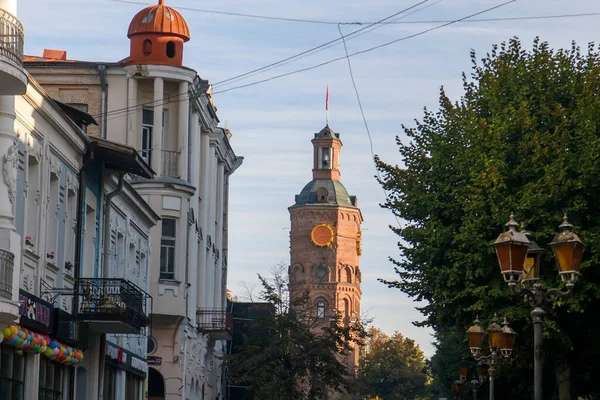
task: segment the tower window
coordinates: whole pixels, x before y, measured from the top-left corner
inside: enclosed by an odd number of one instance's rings
[[[320,203],[324,203],[328,202],[328,192],[326,188],[322,187],[317,190],[317,202]]]
[[[320,299],[317,303],[317,316],[319,319],[323,319],[325,316],[325,310],[326,306],[325,301],[321,300]]]
[[[176,57],[175,56],[176,51],[175,50],[175,44],[173,41],[169,41],[166,45],[166,53],[167,57],[172,58]]]
[[[145,56],[149,56],[151,54],[152,50],[152,44],[151,40],[147,39],[143,41],[143,53]]]
[[[332,165],[331,148],[328,147],[318,148],[318,168],[325,169],[331,169]]]

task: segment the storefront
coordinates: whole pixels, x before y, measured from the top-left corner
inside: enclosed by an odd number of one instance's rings
[[[84,343],[79,340],[81,333],[85,332],[85,326],[73,321],[71,315],[55,308],[49,303],[22,290],[19,297],[20,307],[20,321],[2,329],[3,337],[0,354],[0,399],[22,400],[26,398],[36,398],[69,400],[70,379],[74,366],[83,360],[82,348]],[[71,328],[65,328],[69,324]]]
[[[104,400],[141,400],[145,381],[148,371],[148,366],[145,359],[108,341],[106,344],[106,355],[104,373]]]

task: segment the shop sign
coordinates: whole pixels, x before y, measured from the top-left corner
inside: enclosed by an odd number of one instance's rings
[[[144,377],[147,375],[148,367],[146,360],[129,351],[122,348],[107,341],[106,346],[106,356],[107,362],[113,363],[117,367],[122,369]]]
[[[144,374],[147,374],[148,370],[148,365],[146,361],[146,360],[139,358],[133,355],[130,359],[130,366],[134,369]]]
[[[74,346],[85,348],[88,343],[88,324],[85,322],[76,320],[74,316],[62,309],[54,308],[55,313],[54,317],[55,323],[55,335],[58,339]]]
[[[44,332],[52,332],[52,312],[53,308],[51,304],[27,292],[20,290],[19,295],[19,301],[20,325]]]
[[[121,363],[127,364],[128,356],[124,349],[107,343],[106,352],[106,356],[111,360]]]
[[[148,356],[147,359],[147,364],[150,365],[158,365],[158,366],[162,365],[162,357],[152,356]]]

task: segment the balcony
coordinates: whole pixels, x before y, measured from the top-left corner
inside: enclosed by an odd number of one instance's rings
[[[226,308],[201,308],[197,310],[197,322],[198,330],[203,333],[208,334],[215,340],[231,340],[233,329],[233,319],[231,314]]]
[[[24,40],[23,27],[20,21],[12,14],[0,8],[0,81],[3,83],[0,86],[0,95],[20,95],[25,93],[28,80],[23,68],[23,52]]]
[[[176,151],[166,150],[162,150],[162,162],[163,162],[161,174],[163,176],[168,176],[176,178],[180,178],[180,174],[178,172],[178,165],[179,157],[180,153]]]
[[[127,280],[107,278],[83,278],[78,280],[77,286],[78,292],[78,319],[88,322],[90,332],[107,333],[124,333],[139,334],[143,328],[148,326],[150,322],[148,315],[148,299],[152,298],[144,291]]]

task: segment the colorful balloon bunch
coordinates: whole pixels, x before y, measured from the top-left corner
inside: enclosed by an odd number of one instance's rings
[[[60,343],[55,340],[51,340],[47,348],[43,354],[52,360],[62,363],[74,365],[80,362],[83,358],[83,352],[73,347],[64,345]]]
[[[4,337],[4,343],[10,345],[27,352],[37,354],[43,354],[47,357],[57,362],[74,365],[83,360],[83,355],[82,351],[72,347],[64,345],[55,340],[53,340],[47,335],[40,334],[14,324],[2,330]]]

